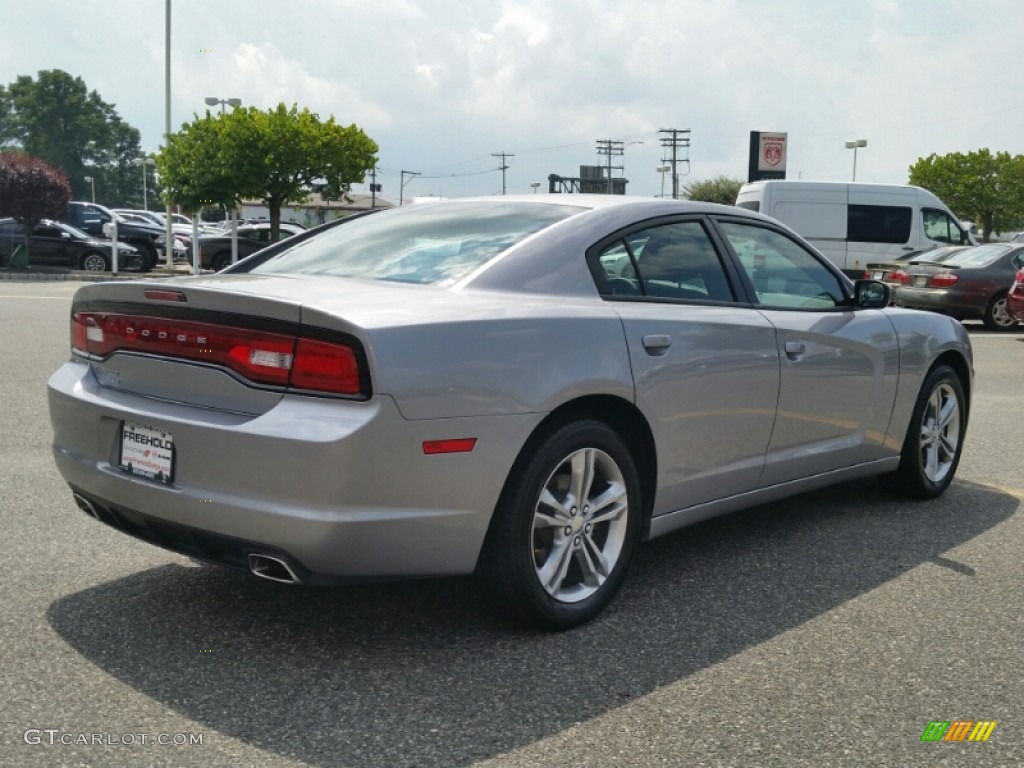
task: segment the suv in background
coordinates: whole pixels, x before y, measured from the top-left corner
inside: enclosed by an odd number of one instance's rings
[[[132,246],[141,254],[141,271],[148,272],[154,268],[166,243],[165,232],[159,226],[126,221],[108,208],[94,203],[73,201],[68,203],[67,211],[62,221],[97,238],[108,238],[108,225],[117,218],[118,240]]]

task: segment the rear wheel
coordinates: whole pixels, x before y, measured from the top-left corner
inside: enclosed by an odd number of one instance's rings
[[[939,366],[928,376],[918,396],[904,442],[900,463],[896,471],[880,477],[880,481],[888,490],[905,497],[923,499],[935,498],[943,493],[953,480],[960,459],[967,423],[967,403],[959,376],[949,366]]]
[[[1004,330],[1012,328],[1018,324],[1010,315],[1007,310],[1007,294],[1003,293],[994,297],[991,301],[986,309],[983,321],[986,327],[993,330]]]
[[[81,255],[80,260],[80,268],[85,271],[106,271],[110,269],[109,263],[106,257],[101,253],[94,251],[90,251]]]
[[[640,532],[641,499],[638,476],[629,451],[621,437],[603,422],[583,420],[567,424],[532,446],[529,455],[521,456],[510,474],[496,512],[481,561],[505,607],[525,621],[548,629],[563,630],[583,624],[598,615],[611,601],[623,580]]]

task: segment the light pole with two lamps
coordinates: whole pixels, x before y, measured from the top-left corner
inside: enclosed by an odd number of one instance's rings
[[[217,97],[205,97],[205,103],[210,106],[221,105],[221,115],[225,114],[225,108],[227,104],[235,108],[239,107],[241,104],[241,98],[235,98],[221,99]]]
[[[853,149],[853,170],[852,181],[856,181],[857,149],[862,148],[867,146],[867,139],[857,139],[855,140],[850,140],[845,142],[845,147],[849,149]]]

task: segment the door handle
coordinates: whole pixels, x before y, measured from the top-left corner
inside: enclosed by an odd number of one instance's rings
[[[792,360],[797,360],[802,357],[806,350],[804,343],[797,341],[787,341],[784,346],[786,357]]]
[[[907,251],[912,251],[916,249],[912,246],[907,245],[902,247],[902,250]]]
[[[648,353],[656,356],[665,354],[671,346],[672,340],[670,335],[666,334],[650,334],[642,336],[642,345]]]

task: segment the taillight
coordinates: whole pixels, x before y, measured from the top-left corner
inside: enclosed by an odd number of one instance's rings
[[[893,282],[903,284],[909,284],[910,280],[909,276],[904,270],[894,270],[887,275],[885,279],[888,282]]]
[[[1015,296],[1019,296],[1024,297],[1024,269],[1022,269],[1015,275],[1015,281],[1011,289],[1010,293]]]
[[[941,288],[946,288],[952,286],[959,282],[959,277],[955,274],[946,272],[936,274],[931,277],[928,283],[928,287]]]
[[[186,320],[109,313],[77,312],[72,315],[71,335],[73,349],[105,359],[116,351],[132,351],[203,362],[226,367],[254,383],[347,395],[362,395],[361,377],[358,358],[352,347],[345,343],[310,339],[286,333],[272,332]]]

